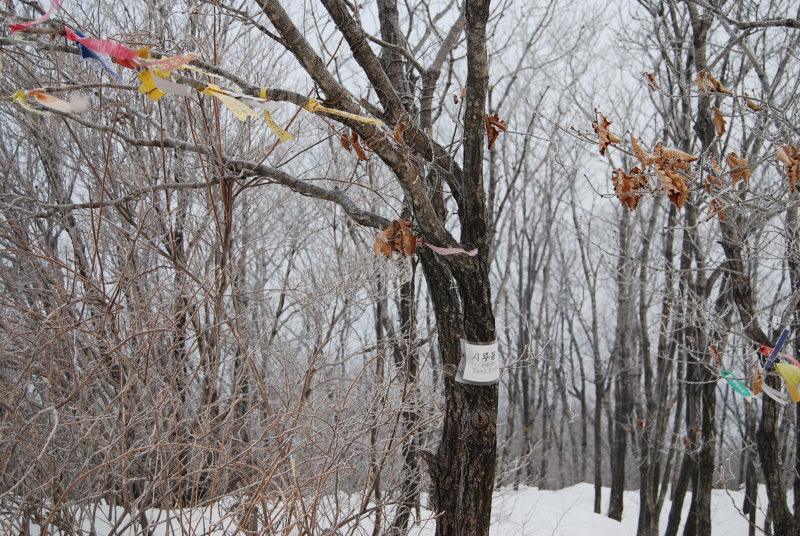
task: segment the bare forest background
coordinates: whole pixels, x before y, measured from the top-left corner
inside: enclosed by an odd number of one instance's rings
[[[720,379],[710,348],[717,347],[724,368],[753,388],[761,343],[772,347],[783,329],[791,330],[785,353],[800,354],[800,223],[791,165],[776,158],[776,148],[800,144],[800,7],[790,0],[660,0],[581,2],[495,0],[488,8],[486,109],[508,125],[481,158],[488,240],[468,238],[459,190],[435,164],[443,158],[468,161],[467,62],[468,5],[452,0],[282,2],[292,27],[277,25],[278,1],[65,2],[48,22],[11,36],[7,24],[40,16],[50,5],[12,0],[2,5],[0,121],[0,533],[46,531],[72,534],[109,504],[125,509],[116,529],[149,533],[153,512],[222,503],[237,528],[263,534],[323,534],[369,516],[377,533],[402,533],[443,482],[439,446],[453,372],[439,345],[443,327],[426,280],[439,262],[427,247],[414,256],[374,254],[375,235],[390,221],[410,217],[428,240],[413,184],[424,184],[441,223],[485,261],[503,373],[496,394],[496,486],[558,488],[585,481],[597,484],[596,510],[621,518],[623,489],[640,489],[639,533],[677,534],[682,501],[692,501],[685,534],[710,534],[710,488],[747,488],[743,517],[768,508],[767,534],[800,534],[800,408],[761,396],[749,403]],[[273,118],[297,139],[282,144],[258,117],[242,122],[208,94],[148,100],[134,72],[117,67],[121,81],[93,68],[63,36],[63,26],[168,55],[197,50],[201,57],[179,76],[255,95],[269,87]],[[661,143],[700,158],[683,169],[685,193],[649,171],[635,212],[619,203],[612,179],[639,164],[630,133],[650,153]],[[11,95],[39,87],[63,99],[84,94],[91,105],[84,113],[40,115],[18,105]],[[340,104],[324,84],[340,84],[353,112],[383,119],[382,127],[302,109],[309,96],[333,108]],[[370,54],[378,56],[403,108],[394,115],[367,67]],[[600,111],[620,141],[600,153],[592,122],[601,122]],[[288,31],[301,33],[321,63],[298,63],[298,46]],[[472,310],[456,265],[451,264],[467,327]],[[695,79],[704,68],[728,90],[704,90]],[[667,497],[675,505],[667,527],[657,521]],[[769,487],[769,504],[753,504],[758,484]],[[612,487],[610,504],[600,504],[599,486]],[[775,374],[764,372],[765,384],[784,390]],[[363,147],[365,159],[343,145],[342,138]],[[379,142],[400,147],[397,164]],[[438,140],[428,156],[422,138]],[[726,123],[715,127],[714,107]],[[725,160],[731,152],[749,162]],[[748,180],[733,180],[746,167]]]

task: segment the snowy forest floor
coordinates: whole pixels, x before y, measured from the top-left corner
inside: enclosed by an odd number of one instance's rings
[[[631,536],[636,534],[639,500],[638,491],[626,491],[624,499],[624,514],[621,523],[593,512],[593,485],[582,483],[559,490],[541,490],[536,488],[504,489],[497,490],[494,497],[491,534],[522,536],[532,535],[563,536]],[[224,536],[239,534],[237,520],[223,504],[217,503],[215,507],[202,510],[183,510],[181,517],[177,512],[150,511],[147,516],[153,530],[153,536],[191,535]],[[747,536],[749,524],[740,513],[745,492],[720,489],[712,491],[712,522],[714,533],[729,536]],[[132,536],[140,534],[142,528],[122,513],[122,509],[106,508],[97,508],[93,527],[84,525],[83,529],[99,536]],[[435,524],[430,512],[422,509],[422,519],[409,530],[409,536],[434,536]],[[362,519],[357,525],[351,524],[339,528],[340,534],[350,536],[372,535],[373,527],[370,519]],[[666,526],[670,505],[667,500],[661,515],[661,531]],[[766,490],[762,487],[759,494],[759,504],[766,504]],[[691,496],[687,494],[682,519],[686,518]],[[763,527],[764,511],[758,510],[758,524]],[[609,489],[603,488],[603,504],[607,502]],[[357,508],[357,498],[353,497],[352,506]],[[31,534],[37,534],[36,528],[32,527]]]

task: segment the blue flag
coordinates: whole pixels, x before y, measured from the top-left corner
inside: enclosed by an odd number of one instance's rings
[[[112,69],[111,64],[110,57],[102,53],[102,56],[79,42],[78,45],[82,58],[86,60],[90,60],[93,68],[102,68],[120,81],[122,81],[121,77]],[[80,32],[76,30],[76,34],[81,37],[86,37]],[[95,60],[97,64],[94,63]]]
[[[780,354],[780,352],[787,338],[789,331],[787,328],[782,333],[767,362],[764,367],[765,371],[769,369]]]

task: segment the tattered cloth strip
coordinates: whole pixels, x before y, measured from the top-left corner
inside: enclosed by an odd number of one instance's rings
[[[770,387],[766,383],[762,383],[762,391],[768,396],[778,403],[785,406],[788,402],[784,394]]]
[[[764,369],[767,370],[771,367],[779,355],[782,348],[787,338],[788,334],[788,329],[784,329],[776,345],[769,356],[768,360],[764,366]]]
[[[155,68],[165,73],[180,68],[199,57],[199,54],[195,53],[187,53],[170,57],[166,57],[158,60],[139,61],[139,65],[149,68]]]
[[[790,395],[794,402],[800,402],[800,392],[798,392],[797,385],[800,381],[800,368],[794,365],[781,363],[774,364],[776,369],[781,375],[785,382]]]
[[[465,254],[469,256],[473,256],[477,255],[478,251],[477,249],[473,249],[468,251],[461,248],[448,248],[436,246],[429,242],[424,238],[419,237],[417,240],[418,244],[427,246],[438,254],[443,255]]]
[[[169,73],[163,73],[157,69],[152,72],[153,76],[151,77],[154,84],[161,92],[172,94],[185,97],[193,97],[193,88],[187,85],[174,82],[166,78]]]
[[[800,368],[791,364],[787,364],[779,363],[775,365],[776,369],[787,382],[794,384],[800,383]]]
[[[26,100],[26,96],[25,91],[19,90],[10,96],[11,101],[19,105],[28,111],[41,115],[48,115],[49,112],[38,110],[30,106],[30,105]]]
[[[282,143],[291,140],[296,140],[293,136],[285,130],[274,120],[270,114],[271,109],[273,107],[267,98],[267,88],[260,88],[259,97],[258,99],[248,96],[242,96],[241,99],[260,109],[264,112],[264,119],[268,126],[279,139]]]
[[[322,112],[330,114],[336,115],[357,121],[373,124],[380,126],[384,124],[379,120],[370,118],[334,109],[326,107],[321,104],[313,98],[309,98],[307,103],[304,108],[311,113],[318,113]]]
[[[24,31],[35,25],[48,20],[52,15],[56,7],[60,5],[63,0],[52,0],[50,7],[46,13],[40,17],[34,20],[29,21],[22,23],[16,23],[9,25],[10,30],[11,34],[20,31]]]
[[[754,397],[752,391],[742,382],[734,376],[732,372],[722,369],[718,369],[718,370],[726,380],[733,390],[751,402]]]
[[[82,44],[97,53],[106,54],[115,59],[128,60],[135,64],[139,64],[140,57],[137,51],[129,48],[119,43],[113,41],[91,38],[81,37],[66,26],[64,28],[66,38],[70,41]]]
[[[136,74],[143,84],[138,88],[138,92],[144,95],[149,99],[156,102],[167,93],[159,89],[154,80],[156,77],[148,70],[143,70]]]
[[[78,95],[72,98],[70,102],[63,100],[47,94],[41,89],[36,89],[28,92],[26,97],[35,99],[38,103],[48,108],[64,113],[77,113],[85,111],[89,108],[89,101],[87,97]]]
[[[241,121],[243,121],[248,117],[261,117],[254,110],[234,97],[229,95],[228,92],[213,84],[208,84],[206,88],[200,92],[215,97],[225,104],[228,109]]]
[[[82,59],[91,61],[94,60],[98,64],[92,63],[89,64],[97,70],[98,66],[116,78],[121,81],[121,77],[112,69],[110,58],[107,54],[98,54],[86,46],[81,43],[77,43]],[[86,37],[79,31],[74,32],[81,38]]]
[[[784,379],[785,383],[790,396],[795,403],[800,402],[800,392],[795,384],[790,383]]]

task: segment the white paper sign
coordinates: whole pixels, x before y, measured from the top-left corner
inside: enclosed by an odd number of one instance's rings
[[[466,341],[462,339],[462,355],[458,371],[456,376],[456,380],[462,383],[484,385],[498,382],[500,376],[498,346],[497,341],[486,343],[474,343]]]

